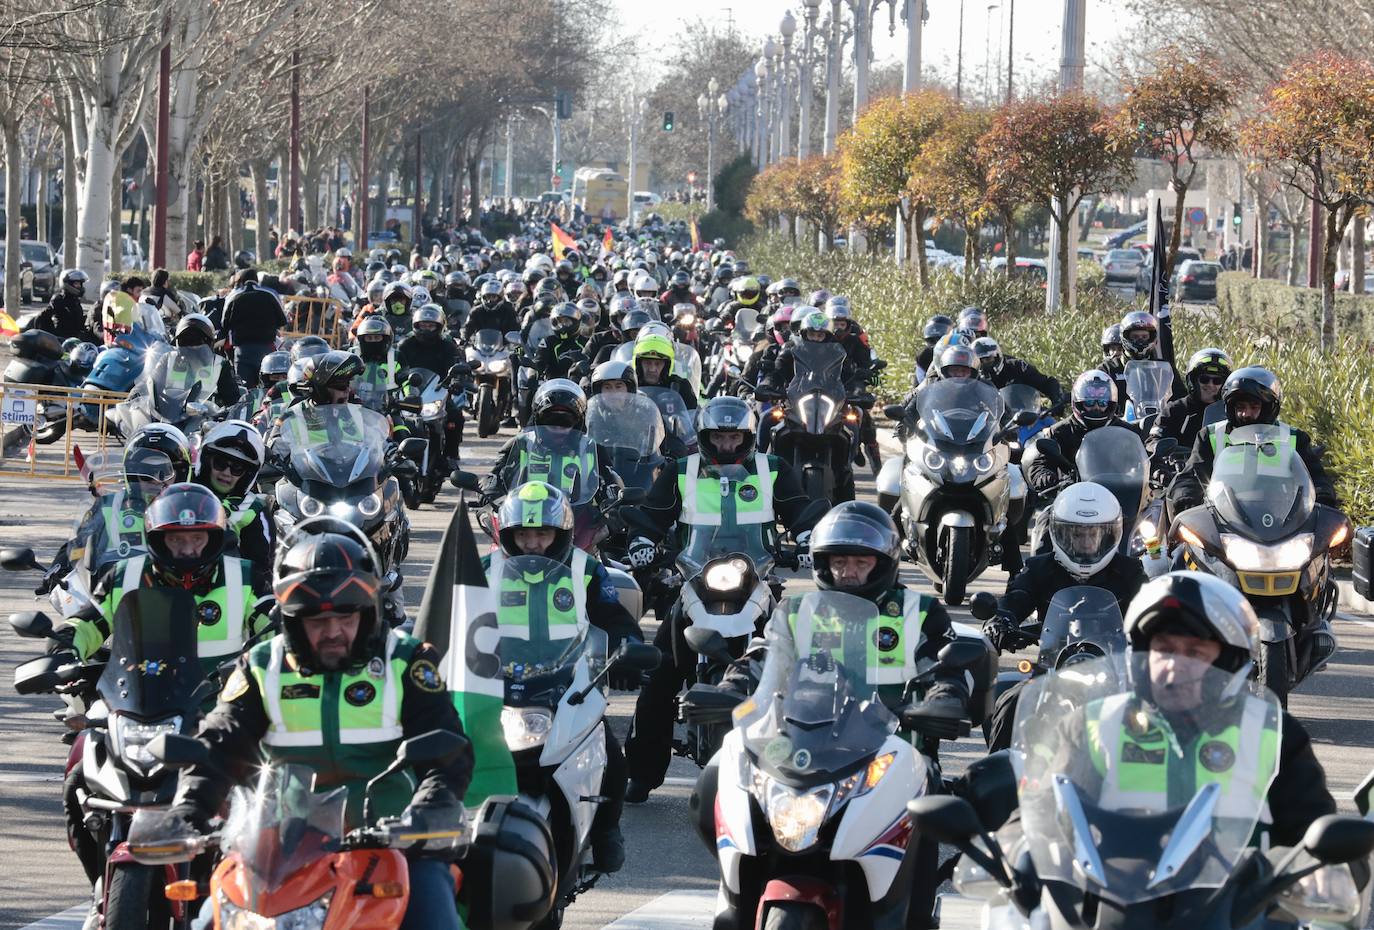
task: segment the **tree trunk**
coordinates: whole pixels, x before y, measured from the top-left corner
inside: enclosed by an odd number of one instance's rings
[[[923,289],[929,287],[929,272],[924,237],[924,229],[927,212],[925,206],[915,205],[911,211],[908,236],[908,244],[914,243],[919,281]]]
[[[5,238],[8,243],[17,244],[20,240],[20,221],[22,214],[18,206],[21,200],[21,175],[19,127],[17,121],[6,121],[0,128],[5,156],[5,203],[11,207],[6,210],[5,229]],[[20,262],[21,252],[17,245],[5,249],[4,262],[5,284],[3,298],[4,307],[12,317],[19,317],[21,304]]]
[[[123,199],[121,157],[116,153],[113,158],[115,169],[110,179],[108,191],[110,206],[108,215],[109,223],[109,237],[110,269],[112,274],[119,274],[124,270],[122,266],[122,207]]]
[[[370,212],[369,221],[373,229],[382,230],[386,228],[388,194],[391,178],[391,170],[389,160],[384,158],[380,167],[378,195]]]
[[[1167,262],[1164,268],[1164,275],[1166,281],[1171,279],[1180,244],[1184,213],[1184,203],[1187,191],[1187,186],[1175,189],[1175,217],[1169,240],[1169,250],[1167,256]]]
[[[1059,276],[1058,286],[1060,294],[1060,308],[1066,311],[1070,309],[1070,284],[1068,259],[1070,242],[1068,236],[1069,225],[1067,221],[1071,215],[1067,196],[1058,200],[1059,213],[1057,219],[1059,226],[1060,233],[1057,239]]]
[[[50,242],[49,204],[50,168],[46,158],[37,165],[38,177],[36,196],[36,220],[37,238],[44,242]]]
[[[81,201],[75,247],[75,266],[85,272],[92,281],[103,281],[105,251],[110,242],[111,217],[110,213],[112,180],[117,174],[113,144],[113,115],[108,107],[94,106],[87,114],[87,139],[85,175],[80,194]],[[118,247],[111,249],[111,270],[116,270]],[[78,100],[73,106],[81,106]]]
[[[303,233],[308,230],[313,231],[321,227],[319,205],[321,166],[322,159],[317,155],[304,161],[302,175],[303,190],[302,194],[303,212]]]
[[[468,205],[468,211],[471,224],[477,225],[480,215],[480,195],[479,191],[480,173],[480,158],[481,146],[479,145],[467,156],[467,169],[469,190]]]
[[[232,261],[232,255],[245,247],[245,224],[241,202],[241,185],[239,172],[236,168],[231,174],[231,179],[227,186],[228,213],[230,237],[228,249]]]
[[[1326,209],[1321,286],[1322,296],[1321,347],[1324,354],[1332,352],[1336,345],[1335,280],[1338,253],[1340,249],[1344,231],[1338,222],[1339,209]]]
[[[1009,210],[1002,211],[1004,256],[1006,260],[1005,272],[1009,278],[1014,272],[1016,255],[1014,215],[1014,210]]]
[[[1299,239],[1299,226],[1295,223],[1289,223],[1290,233],[1287,261],[1286,284],[1291,287],[1296,285],[1298,273]]]
[[[1352,292],[1358,294],[1365,293],[1364,281],[1365,275],[1365,221],[1363,217],[1357,215],[1353,220],[1351,225],[1352,255]]]
[[[270,226],[268,219],[268,174],[270,167],[270,160],[263,158],[258,158],[249,162],[254,194],[255,236],[254,248],[259,262],[265,261],[272,257],[269,232]]]
[[[77,246],[79,191],[74,127],[70,119],[63,119],[63,149],[62,230],[64,263],[67,268],[77,267],[76,261],[78,257]],[[102,278],[98,276],[91,281],[98,281]]]

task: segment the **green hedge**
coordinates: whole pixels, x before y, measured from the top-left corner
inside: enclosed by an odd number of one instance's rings
[[[229,272],[193,272],[181,271],[169,273],[169,283],[176,291],[184,291],[199,297],[205,297],[228,285]],[[151,281],[151,273],[146,271],[127,271],[106,277],[121,281],[136,275],[146,281]]]
[[[1322,313],[1322,297],[1320,289],[1292,287],[1273,279],[1257,279],[1245,272],[1223,272],[1217,278],[1217,304],[1222,311],[1238,319],[1258,323],[1267,332],[1294,336],[1320,333]],[[1374,343],[1374,296],[1337,293],[1336,298],[1337,334],[1354,336],[1367,343]]]

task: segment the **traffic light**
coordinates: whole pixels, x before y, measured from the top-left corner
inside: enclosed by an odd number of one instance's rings
[[[674,129],[675,120],[673,111],[665,111],[663,117],[663,131],[668,132],[672,132]]]
[[[1242,225],[1242,212],[1240,204],[1236,204],[1233,208],[1232,224],[1238,228]]]
[[[560,159],[555,162],[555,173],[561,174],[563,166],[561,159]]]
[[[572,118],[572,105],[571,92],[560,90],[555,92],[555,103],[556,115],[558,119],[566,120]]]

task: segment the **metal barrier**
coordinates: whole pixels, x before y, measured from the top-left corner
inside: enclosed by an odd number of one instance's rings
[[[76,455],[78,445],[83,456],[92,461],[104,458],[121,444],[106,429],[109,410],[127,397],[127,393],[92,389],[10,384],[0,384],[0,480],[17,477],[60,480],[87,480]]]
[[[339,300],[327,297],[287,296],[283,300],[290,325],[289,330],[281,334],[283,339],[298,339],[305,336],[318,336],[324,338],[332,348],[340,348],[347,343],[347,333],[343,322],[345,306]]]

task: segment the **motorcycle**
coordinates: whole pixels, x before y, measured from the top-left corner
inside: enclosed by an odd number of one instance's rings
[[[78,388],[90,373],[90,369],[75,366],[64,352],[61,340],[53,334],[40,330],[26,330],[11,340],[11,348],[14,356],[4,369],[3,382],[7,385],[31,385],[35,387]],[[65,435],[67,427],[67,405],[65,401],[49,400],[39,403],[32,432],[33,439],[40,444],[50,444]],[[6,393],[18,397],[19,391],[7,389]]]
[[[551,626],[546,619],[541,625],[531,611],[528,626],[501,626],[496,653],[504,686],[504,706],[500,717],[506,743],[514,758],[520,803],[538,813],[547,822],[555,844],[557,883],[553,909],[540,928],[557,928],[568,905],[600,878],[590,867],[590,832],[598,807],[606,763],[604,719],[608,702],[599,684],[615,664],[646,671],[659,664],[659,650],[645,643],[625,642],[608,661],[606,634],[588,623],[584,612],[579,611],[576,626]],[[504,578],[515,578],[523,589],[534,579],[548,590],[571,584],[569,566],[539,556],[497,557],[490,570],[490,586],[499,592]]]
[[[391,425],[385,416],[355,404],[289,407],[278,426],[275,441],[270,443],[269,465],[276,474],[274,519],[276,538],[281,539],[301,520],[326,514],[354,524],[367,535],[381,560],[390,619],[403,619],[400,566],[408,551],[410,525],[400,493],[399,476],[413,478],[419,473],[414,461],[423,455],[424,439],[403,439],[395,456],[388,459],[387,450]]]
[[[155,347],[167,347],[164,341],[141,327],[136,327],[132,331],[116,335],[112,343],[101,351],[91,372],[82,384],[83,388],[108,392],[124,393],[132,390],[143,374],[148,353]],[[101,413],[98,404],[86,403],[79,408],[82,428],[96,430],[101,420]]]
[[[479,437],[483,438],[496,434],[502,419],[510,415],[513,393],[511,349],[519,345],[519,335],[511,332],[504,337],[496,329],[483,329],[474,335],[466,353],[476,389],[474,408]]]
[[[120,402],[110,411],[107,421],[115,434],[126,440],[143,426],[152,423],[163,423],[177,427],[190,438],[199,432],[207,421],[217,416],[221,410],[208,397],[215,391],[220,367],[226,362],[208,346],[174,347],[162,346],[149,351],[145,367],[137,385],[126,400]]]
[[[216,683],[205,678],[197,654],[194,599],[188,592],[166,589],[137,589],[124,593],[113,621],[108,655],[86,664],[72,662],[70,654],[59,653],[35,659],[15,669],[15,688],[21,694],[55,693],[74,696],[87,705],[83,714],[66,717],[75,734],[66,764],[67,777],[76,783],[75,798],[84,817],[83,826],[98,847],[104,871],[96,889],[104,927],[162,927],[188,918],[184,906],[165,900],[162,885],[185,877],[185,869],[145,866],[132,859],[128,846],[131,818],[142,810],[168,807],[175,792],[176,776],[149,753],[149,743],[163,733],[195,733],[203,701],[215,694]],[[17,634],[29,638],[55,638],[51,619],[36,612],[11,616],[10,623]]]
[[[523,346],[522,357],[518,359],[516,379],[520,410],[524,411],[530,408],[533,395],[539,385],[539,373],[530,360],[536,358],[540,347],[545,339],[553,333],[552,323],[546,315],[531,322]],[[523,421],[519,424],[523,428],[528,424]]]
[[[152,867],[171,867],[217,847],[222,855],[206,885],[189,878],[169,883],[162,892],[174,903],[209,897],[215,930],[260,926],[390,930],[400,926],[410,895],[408,862],[403,850],[422,846],[427,852],[456,857],[468,843],[469,831],[460,806],[448,811],[426,811],[426,829],[419,831],[396,818],[385,818],[346,830],[347,787],[316,793],[314,772],[304,765],[284,764],[261,767],[254,787],[236,787],[231,796],[228,815],[217,834],[199,834],[170,812],[139,812],[128,842],[132,857]],[[385,779],[408,777],[404,769],[453,757],[463,744],[461,736],[437,729],[402,742],[392,765],[368,783],[363,808],[371,809],[371,790]],[[198,741],[163,738],[152,750],[166,762],[185,766],[208,761],[208,753]]]
[[[714,764],[702,771],[693,800],[697,831],[717,858],[720,878],[714,927],[808,930],[862,927],[890,930],[906,926],[909,895],[915,878],[917,842],[904,808],[908,801],[942,789],[939,769],[898,733],[900,729],[920,729],[919,711],[908,703],[891,710],[866,678],[862,646],[853,664],[834,658],[828,645],[800,655],[792,639],[773,637],[755,695],[740,706]],[[814,592],[804,596],[798,616],[835,621],[861,630],[877,619],[874,603],[837,592]],[[954,642],[905,691],[932,681],[938,668],[961,667],[982,659],[981,645]]]
[[[1083,741],[1085,707],[1130,709],[1130,732],[1154,734],[1167,745],[1178,746],[1169,714],[1139,695],[1130,682],[1150,681],[1144,656],[1095,659],[1034,681],[1021,696],[1011,754],[1017,774],[1019,829],[1008,824],[994,837],[985,831],[973,806],[963,798],[926,796],[907,805],[916,829],[959,848],[964,857],[955,872],[954,885],[964,895],[984,902],[983,926],[996,930],[1033,926],[1056,930],[1078,927],[1213,930],[1295,924],[1351,925],[1363,907],[1346,863],[1364,859],[1374,847],[1374,826],[1354,816],[1329,815],[1314,822],[1298,848],[1263,848],[1253,840],[1277,766],[1263,766],[1254,752],[1237,761],[1224,742],[1211,743],[1229,758],[1223,778],[1202,774],[1178,798],[1157,799],[1123,791],[1089,762]],[[1281,715],[1276,697],[1265,691],[1256,696],[1242,694],[1216,706],[1213,716],[1245,730],[1253,746],[1273,745],[1280,739]],[[1231,691],[1230,674],[1210,666],[1198,671],[1202,695],[1224,695]],[[1326,881],[1300,885],[1298,881],[1324,867]]]
[[[771,449],[797,472],[807,497],[838,502],[842,489],[853,485],[852,460],[858,441],[859,410],[850,406],[841,374],[846,357],[843,347],[835,343],[815,343],[803,341],[793,344],[795,374],[786,391],[786,403],[772,408],[767,416],[772,420]]]
[[[587,437],[608,459],[607,463],[627,488],[635,488],[647,493],[666,461],[660,451],[666,435],[663,420],[655,403],[646,396],[636,393],[602,393],[589,398],[586,416]]]
[[[695,425],[697,410],[689,409],[682,395],[674,388],[640,385],[637,392],[649,399],[658,407],[667,435],[673,437],[688,454],[696,451],[697,445]]]
[[[1245,426],[1228,432],[1226,447],[1216,454],[1204,504],[1177,515],[1172,533],[1180,545],[1175,551],[1174,566],[1208,572],[1237,587],[1252,602],[1260,621],[1261,647],[1257,679],[1286,704],[1288,693],[1328,662],[1337,645],[1328,625],[1337,608],[1337,588],[1331,576],[1331,551],[1349,539],[1352,527],[1340,510],[1317,503],[1310,474],[1293,447],[1291,430],[1284,424]]]
[[[1147,435],[1168,403],[1172,386],[1173,374],[1171,366],[1164,361],[1132,360],[1126,364],[1127,397],[1124,420],[1141,422],[1141,435]]]
[[[907,554],[931,580],[948,605],[962,604],[968,584],[987,568],[992,549],[1008,525],[1012,483],[1008,467],[1009,452],[1005,443],[1019,427],[1001,428],[1002,398],[989,383],[972,379],[948,379],[929,384],[918,392],[918,423],[910,424],[905,442],[898,520]],[[900,414],[899,408],[891,407],[886,412]]]
[[[410,437],[423,440],[423,450],[416,460],[418,475],[412,479],[401,475],[400,486],[407,507],[413,510],[425,503],[433,503],[450,473],[446,458],[447,438],[450,426],[451,385],[464,374],[456,365],[446,379],[427,369],[415,368],[402,373],[400,395],[392,404],[408,429]]]

